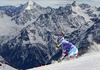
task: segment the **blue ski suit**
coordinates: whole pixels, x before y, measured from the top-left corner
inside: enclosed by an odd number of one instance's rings
[[[62,46],[62,56],[59,58],[64,59],[64,58],[67,54],[67,58],[69,59],[77,56],[78,54],[78,49],[71,43],[65,40],[61,40],[63,41],[60,41],[58,45],[61,46]]]

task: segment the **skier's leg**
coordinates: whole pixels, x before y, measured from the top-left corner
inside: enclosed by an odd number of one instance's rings
[[[74,46],[72,46],[71,50],[68,54],[68,59],[71,58],[75,58],[78,54],[78,49]]]
[[[67,58],[69,61],[70,58],[74,58],[74,50],[75,48],[76,47],[72,46],[68,54]]]
[[[62,58],[63,60],[66,55],[63,51],[61,58]]]
[[[78,49],[76,48],[74,52],[74,56],[77,57],[78,53]]]
[[[62,51],[62,55],[58,60],[59,62],[64,59],[64,57],[67,55],[63,52]]]

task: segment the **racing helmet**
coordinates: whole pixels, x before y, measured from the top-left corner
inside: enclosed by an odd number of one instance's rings
[[[60,41],[64,40],[64,37],[60,37],[57,39],[57,43],[62,42]]]

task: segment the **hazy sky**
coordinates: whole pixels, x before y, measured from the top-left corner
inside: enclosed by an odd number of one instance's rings
[[[31,0],[38,4],[44,7],[51,6],[52,7],[56,7],[54,8],[61,6],[65,6],[66,4],[70,4],[74,1],[78,1],[76,2],[80,4],[82,3],[86,3],[93,6],[99,6],[100,8],[100,0]],[[20,6],[18,5],[23,4],[27,2],[29,0],[0,0],[0,6],[9,5]]]

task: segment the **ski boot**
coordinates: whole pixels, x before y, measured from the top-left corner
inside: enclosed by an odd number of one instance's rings
[[[59,57],[58,62],[61,62],[62,60],[62,58],[60,58]]]

